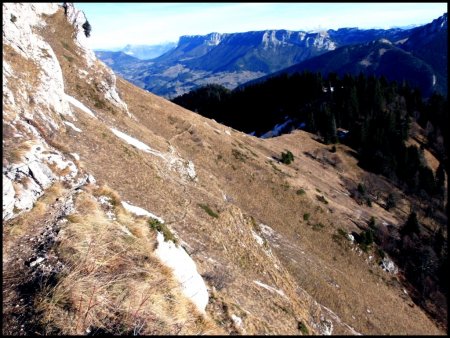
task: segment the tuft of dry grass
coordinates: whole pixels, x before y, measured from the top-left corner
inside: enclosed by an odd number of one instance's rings
[[[121,200],[120,196],[116,191],[112,189],[107,185],[103,185],[97,189],[93,190],[93,195],[97,197],[101,196],[105,196],[109,198],[110,198],[112,206],[121,206]]]
[[[23,162],[25,154],[28,153],[35,142],[31,140],[27,140],[29,141],[22,142],[15,146],[13,144],[13,148],[5,149],[4,158],[6,158],[10,164],[18,164]]]
[[[75,335],[98,332],[113,334],[145,335],[150,334],[204,334],[217,333],[221,331],[208,319],[202,317],[193,304],[182,295],[178,283],[174,278],[170,269],[164,266],[153,254],[155,243],[155,232],[151,231],[143,218],[136,218],[121,207],[117,208],[118,221],[113,221],[107,218],[101,207],[89,193],[84,192],[77,195],[75,206],[77,213],[69,217],[71,221],[61,229],[59,242],[56,251],[66,266],[55,287],[49,287],[38,295],[37,308],[43,313],[42,325],[47,328],[46,334],[54,333]],[[119,207],[118,194],[106,186],[95,190],[95,194],[113,196]]]

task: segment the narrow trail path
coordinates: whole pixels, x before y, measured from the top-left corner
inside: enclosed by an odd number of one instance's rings
[[[80,188],[81,185],[68,190],[64,190],[62,195],[58,196],[53,203],[47,206],[43,215],[30,220],[23,231],[24,235],[16,236],[10,234],[11,227],[15,220],[9,222],[3,226],[3,278],[2,282],[3,302],[3,322],[2,331],[3,335],[23,335],[44,334],[38,322],[39,316],[34,303],[34,296],[41,290],[47,286],[56,284],[57,280],[55,276],[65,267],[53,251],[54,244],[64,218],[72,210],[73,201],[72,197],[76,189]]]

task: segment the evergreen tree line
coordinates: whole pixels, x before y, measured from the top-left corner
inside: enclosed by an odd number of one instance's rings
[[[301,127],[308,131],[319,135],[326,144],[344,142],[357,151],[360,165],[365,169],[387,177],[409,192],[429,196],[444,196],[444,165],[447,161],[448,132],[445,127],[448,123],[447,99],[437,93],[425,102],[419,90],[412,88],[406,83],[389,82],[383,77],[379,78],[362,74],[357,76],[345,75],[340,79],[336,73],[330,73],[326,79],[319,73],[304,72],[291,75],[283,74],[265,81],[231,91],[219,85],[208,85],[173,99],[173,102],[193,111],[239,130],[259,136],[272,129],[276,125],[291,118],[288,133],[293,128]],[[416,121],[426,130],[428,138],[428,148],[432,150],[442,164],[436,177],[423,159],[423,149],[405,145],[411,121]],[[346,135],[340,135],[338,130],[344,130]]]

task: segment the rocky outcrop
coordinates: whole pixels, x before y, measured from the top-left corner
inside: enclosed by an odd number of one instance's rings
[[[9,46],[30,63],[34,63],[35,69],[16,69],[4,59],[3,68],[4,90],[3,101],[5,105],[5,111],[9,114],[18,114],[23,118],[41,120],[43,126],[51,130],[56,130],[62,125],[59,115],[72,115],[72,112],[66,100],[62,99],[64,92],[64,82],[61,68],[55,54],[49,44],[42,39],[34,30],[44,28],[46,24],[42,17],[53,14],[60,8],[55,4],[35,4],[5,3],[3,7],[3,43]],[[11,91],[10,80],[15,82],[16,91]],[[29,77],[36,77],[35,85],[30,84]],[[34,70],[39,74],[33,74]]]
[[[37,199],[43,194],[45,189],[49,188],[57,180],[69,182],[72,185],[76,184],[75,179],[78,173],[78,169],[72,161],[66,159],[64,155],[56,151],[49,151],[49,148],[41,144],[38,144],[33,146],[29,152],[23,156],[24,161],[17,164],[7,165],[3,167],[3,220],[7,220],[13,218],[22,212],[31,210]]]
[[[76,9],[73,3],[65,2],[63,5],[66,17],[70,24],[72,24],[76,31],[75,43],[79,46],[83,53],[88,66],[89,67],[93,66],[96,62],[96,58],[94,53],[88,46],[87,41],[87,37],[85,33],[83,26],[88,21],[83,11]]]
[[[84,58],[89,68],[95,66],[99,67],[102,74],[103,80],[100,80],[99,87],[104,94],[106,99],[120,109],[130,116],[126,103],[122,101],[116,90],[116,78],[114,73],[96,58],[95,54],[88,46],[86,32],[84,26],[88,21],[83,11],[76,9],[73,3],[67,3],[62,4],[68,21],[76,29],[76,35],[74,39],[75,42],[81,50]]]
[[[46,142],[46,137],[61,128],[65,128],[62,116],[69,116],[75,118],[66,96],[62,69],[52,48],[38,32],[42,29],[47,29],[45,17],[55,14],[61,7],[56,4],[39,4],[7,3],[3,6],[3,44],[12,50],[7,55],[4,46],[3,79],[3,92],[4,122],[19,140],[33,140],[34,146],[15,163],[3,162],[3,220],[14,218],[21,212],[30,210],[36,201],[51,184],[58,180],[66,181],[75,184],[79,170],[73,162],[67,159],[61,152],[54,149]],[[85,34],[83,26],[87,20],[83,12],[76,9],[70,2],[63,5],[68,22],[75,28],[76,34],[74,38],[88,67],[94,67],[100,75],[99,80],[99,87],[106,99],[130,116],[126,105],[120,98],[116,90],[116,78],[113,72],[95,58],[95,54],[87,47]]]

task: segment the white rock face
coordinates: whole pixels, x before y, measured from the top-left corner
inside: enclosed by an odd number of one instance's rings
[[[94,52],[88,48],[87,43],[87,38],[85,34],[84,28],[82,26],[88,21],[83,11],[76,9],[73,3],[66,3],[66,7],[65,9],[68,22],[72,24],[75,28],[77,33],[75,41],[79,47],[83,50],[87,64],[90,68],[96,62],[96,58]]]
[[[13,186],[11,180],[4,175],[2,177],[3,184],[2,182],[3,190],[2,203],[3,215],[3,219],[8,219],[12,217],[14,213],[13,212],[15,200],[15,191]]]
[[[158,232],[157,238],[158,246],[155,252],[156,256],[161,260],[161,262],[173,269],[173,273],[175,277],[180,283],[183,294],[190,299],[196,305],[200,312],[205,313],[205,309],[208,303],[209,298],[206,285],[203,279],[197,271],[196,264],[182,247],[177,246],[171,241],[165,242],[163,234]]]
[[[103,81],[102,80],[101,85],[105,94],[105,98],[126,113],[130,117],[134,118],[128,110],[126,103],[122,101],[117,92],[116,87],[116,77],[114,73],[110,68],[106,67],[103,63],[99,62],[102,66],[106,72],[107,82]]]
[[[55,114],[71,115],[72,113],[68,104],[62,97],[64,90],[64,83],[61,68],[55,54],[49,44],[44,41],[39,35],[33,32],[33,27],[45,27],[45,23],[42,17],[43,14],[48,15],[54,14],[59,8],[57,4],[51,4],[37,3],[33,4],[17,3],[5,3],[3,6],[3,43],[9,45],[18,53],[27,59],[32,60],[36,65],[40,71],[38,76],[39,80],[36,86],[32,88],[34,102],[39,108],[23,114],[29,118],[33,119],[33,114],[38,114],[41,119],[46,122],[48,127],[57,129],[60,124],[51,117]],[[14,94],[8,88],[5,95],[3,96],[4,104],[9,104],[8,109],[15,110],[20,113],[22,107],[15,105],[29,100],[27,93],[30,88],[28,83],[19,83],[24,89]],[[11,66],[7,64],[3,64],[3,78],[8,82],[11,78],[15,81]]]
[[[19,215],[14,213],[14,207],[19,211],[29,211],[33,206],[37,199],[43,194],[45,189],[49,188],[56,180],[68,181],[72,181],[78,173],[78,169],[73,162],[65,159],[63,155],[55,151],[48,155],[48,147],[39,143],[32,146],[30,150],[24,155],[24,162],[17,164],[9,165],[3,168],[3,220],[7,220]],[[56,169],[63,170],[68,168],[66,175],[61,176],[50,169],[50,165],[54,165]]]
[[[94,52],[88,47],[87,40],[83,26],[88,20],[83,11],[76,9],[73,3],[67,3],[65,8],[67,19],[75,28],[77,33],[75,42],[81,49],[83,51],[84,57],[89,68],[95,65],[96,66],[101,68],[105,79],[99,82],[99,87],[104,94],[106,99],[126,113],[131,117],[133,117],[128,110],[126,103],[121,100],[116,89],[116,78],[114,73],[100,61],[96,57]],[[82,73],[82,77],[86,77],[86,74]]]
[[[319,330],[319,332],[323,335],[332,335],[333,329],[333,324],[331,320],[323,319],[322,318],[318,326]]]
[[[381,263],[381,268],[387,272],[391,273],[392,274],[396,274],[398,273],[398,269],[394,262],[389,258],[388,257],[384,257]]]

